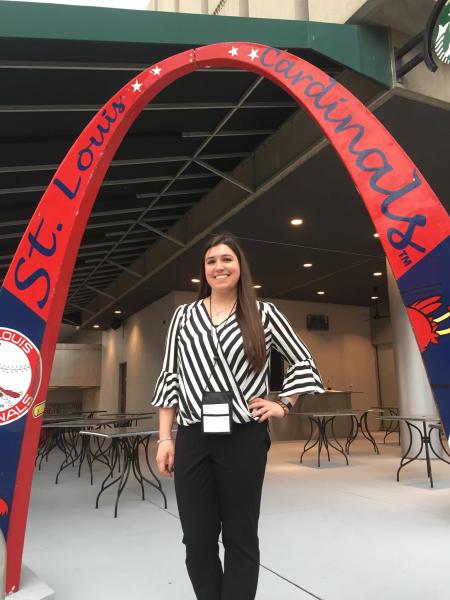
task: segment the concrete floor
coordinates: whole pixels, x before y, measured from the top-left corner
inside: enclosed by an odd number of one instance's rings
[[[385,446],[380,444],[381,456],[374,455],[366,441],[358,439],[352,447],[349,467],[337,453],[319,469],[312,451],[301,466],[298,461],[301,442],[278,442],[272,444],[264,489],[260,524],[261,568],[257,600],[308,600],[315,598],[328,600],[448,600],[450,585],[449,553],[450,527],[450,466],[433,460],[435,489],[430,489],[423,461],[418,461],[402,470],[400,484],[394,479],[401,452],[394,440]],[[164,511],[159,493],[148,488],[146,501],[141,501],[137,484],[130,481],[121,499],[118,519],[113,518],[113,490],[104,493],[99,510],[94,509],[95,498],[104,472],[101,465],[96,466],[94,486],[90,486],[86,469],[79,480],[74,469],[64,471],[56,487],[54,477],[63,455],[55,451],[46,465],[35,474],[24,555],[24,563],[55,590],[57,600],[117,600],[121,599],[195,600],[184,566],[184,554],[172,480],[163,480],[170,506]]]

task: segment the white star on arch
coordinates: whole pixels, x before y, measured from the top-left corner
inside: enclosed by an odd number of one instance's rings
[[[156,66],[154,67],[156,68],[150,69],[151,73],[153,73],[154,76],[159,76],[162,70],[160,67]]]
[[[251,59],[252,61],[252,63],[255,58],[259,58],[258,53],[258,49],[253,49],[253,47],[251,51],[248,55]]]
[[[132,83],[133,91],[136,92],[140,92],[143,84],[138,82],[137,78],[136,81],[133,85]]]
[[[228,52],[232,56],[237,56],[238,54],[238,48],[233,46]]]

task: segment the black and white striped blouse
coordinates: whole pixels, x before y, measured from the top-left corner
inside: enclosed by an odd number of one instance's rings
[[[265,334],[267,357],[265,368],[259,373],[254,372],[246,360],[241,332],[234,313],[226,321],[216,326],[212,325],[205,303],[201,300],[190,304],[182,305],[176,309],[168,330],[162,371],[157,381],[152,404],[159,407],[171,407],[177,405],[177,422],[181,425],[190,425],[201,421],[201,400],[204,391],[232,391],[234,396],[233,405],[233,420],[237,423],[244,423],[252,420],[247,404],[251,399],[264,396],[268,393],[270,348],[276,348],[289,364],[280,396],[310,393],[323,392],[323,387],[319,372],[309,351],[297,335],[284,315],[272,303],[257,301]],[[218,358],[215,362],[215,351]]]

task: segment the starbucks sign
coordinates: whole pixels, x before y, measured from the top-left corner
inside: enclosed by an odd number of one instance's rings
[[[436,59],[445,64],[450,64],[450,0],[447,0],[443,5],[436,19],[432,35],[432,46]]]

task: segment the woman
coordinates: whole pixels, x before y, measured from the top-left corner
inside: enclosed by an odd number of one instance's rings
[[[283,418],[296,402],[298,395],[323,391],[320,375],[308,350],[285,318],[273,304],[257,301],[247,261],[234,237],[219,234],[208,243],[202,261],[199,300],[190,304],[180,306],[175,312],[168,331],[163,368],[157,383],[152,404],[160,408],[160,435],[156,460],[160,472],[164,477],[175,473],[175,489],[186,549],[186,564],[197,600],[253,600],[256,594],[259,566],[258,524],[262,486],[270,441],[267,421],[269,417]],[[267,401],[270,350],[277,348],[289,364],[279,401]],[[218,540],[221,530],[225,554],[223,568],[219,557]],[[175,414],[178,422],[176,441],[172,439],[171,432]]]

